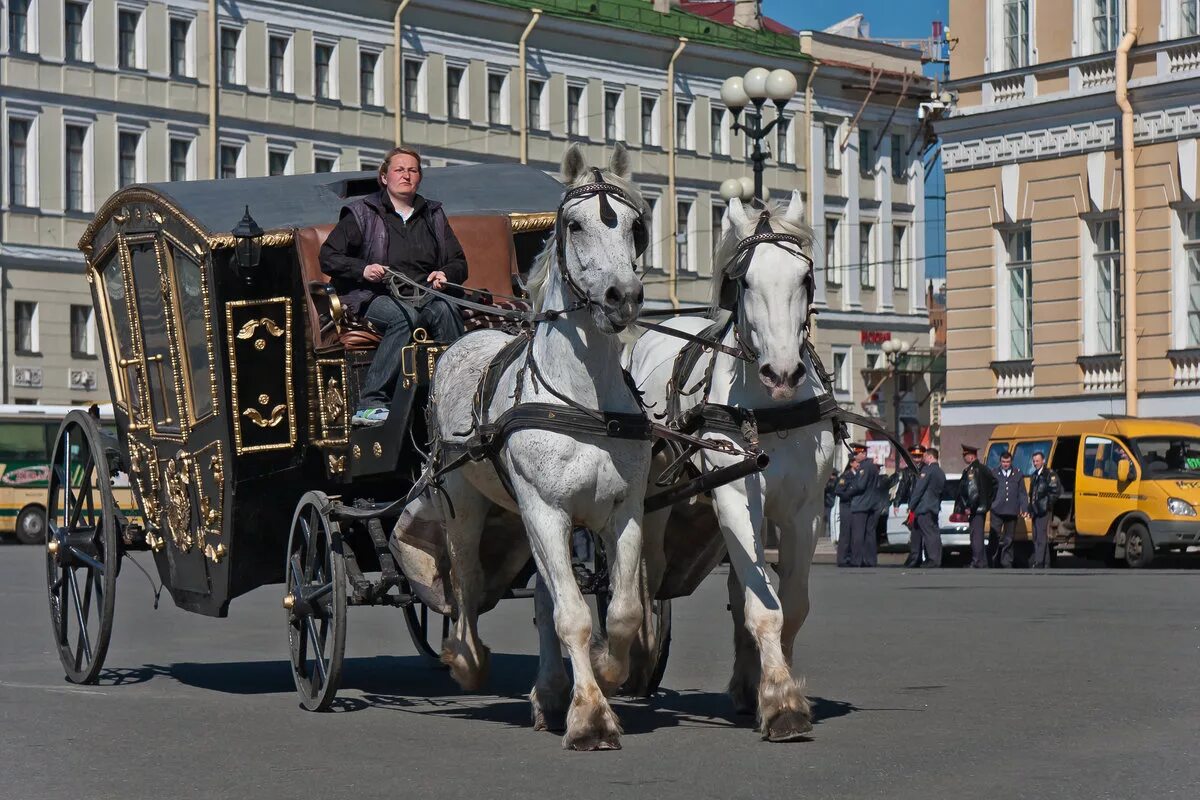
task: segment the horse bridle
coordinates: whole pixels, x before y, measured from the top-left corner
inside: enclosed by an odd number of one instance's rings
[[[634,210],[638,216],[633,227],[634,242],[636,254],[640,256],[648,246],[649,232],[646,223],[646,211],[621,187],[604,179],[600,169],[592,167],[594,181],[570,189],[565,193],[557,212],[554,232],[557,264],[560,274],[570,291],[576,298],[576,303],[564,310],[564,313],[598,305],[579,285],[568,269],[566,263],[566,243],[568,230],[564,224],[564,212],[568,203],[574,200],[597,196],[599,200],[601,221],[608,225],[615,225],[618,221],[616,213],[610,202],[610,198]],[[636,261],[633,265],[636,271]]]
[[[759,354],[742,330],[743,319],[742,308],[746,285],[746,276],[756,248],[761,245],[769,245],[778,247],[806,262],[809,268],[804,278],[804,285],[807,295],[807,312],[802,329],[807,333],[810,328],[815,296],[815,279],[813,273],[814,261],[802,251],[806,243],[802,238],[794,234],[777,232],[771,229],[769,214],[763,211],[754,234],[741,241],[731,259],[732,266],[725,272],[720,297],[720,306],[731,311],[735,338],[749,361],[757,361]]]

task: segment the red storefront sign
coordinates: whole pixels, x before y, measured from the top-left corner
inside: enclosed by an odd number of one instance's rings
[[[890,331],[883,331],[863,330],[859,332],[861,344],[881,344],[892,339],[892,335]]]

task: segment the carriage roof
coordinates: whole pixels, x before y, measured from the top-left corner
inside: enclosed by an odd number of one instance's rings
[[[102,248],[117,231],[107,224],[127,202],[153,199],[192,225],[216,247],[233,245],[230,231],[237,225],[246,208],[266,233],[279,232],[337,221],[341,207],[347,202],[378,190],[375,171],[349,172],[144,184],[124,188],[110,197],[81,238],[78,246],[86,253]],[[547,216],[557,208],[563,190],[560,183],[540,169],[518,164],[458,165],[426,169],[420,193],[442,203],[449,215],[507,215],[511,217]]]

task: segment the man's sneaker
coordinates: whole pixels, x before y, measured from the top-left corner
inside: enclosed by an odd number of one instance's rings
[[[377,425],[386,422],[388,415],[388,409],[384,408],[370,408],[372,409],[359,410],[353,415],[352,422],[352,426],[364,426]]]

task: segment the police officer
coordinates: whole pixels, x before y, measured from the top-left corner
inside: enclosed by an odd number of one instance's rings
[[[926,560],[921,566],[925,568],[937,568],[941,566],[942,551],[940,537],[939,515],[941,504],[941,497],[945,483],[945,475],[938,462],[938,449],[930,447],[924,453],[924,466],[914,485],[909,502],[910,511],[914,514],[914,533],[919,539],[926,555]]]
[[[996,481],[993,473],[977,460],[977,447],[962,444],[962,456],[966,466],[961,475],[955,509],[957,513],[964,514],[968,516],[972,559],[971,568],[983,568],[987,565],[984,530],[985,518],[995,497]]]
[[[876,519],[879,502],[879,467],[867,457],[867,447],[862,444],[853,444],[852,449],[854,456],[855,470],[850,489],[851,535],[850,562],[853,567],[873,567],[877,565]]]
[[[1056,472],[1046,466],[1044,453],[1039,451],[1032,454],[1033,471],[1029,491],[1029,515],[1032,519],[1034,542],[1033,568],[1045,568],[1050,566],[1050,549],[1048,539],[1049,522],[1053,514],[1054,506],[1061,492],[1061,484]]]
[[[910,502],[915,483],[924,469],[923,461],[925,450],[923,446],[916,444],[908,448],[909,454],[917,465],[917,473],[905,468],[901,475],[893,503],[897,508],[901,505],[907,505],[909,509],[908,516],[904,523],[910,530],[909,555],[905,562],[904,567],[920,567],[922,559],[922,541],[921,536],[915,524],[915,519]]]
[[[832,539],[832,511],[837,499],[835,492],[838,480],[838,474],[836,470],[831,472],[824,491],[824,519],[826,530],[826,536]]]
[[[838,479],[834,492],[839,501],[839,532],[836,551],[838,567],[851,567],[854,563],[854,557],[852,553],[852,524],[851,501],[856,462],[852,460],[847,465]]]
[[[995,497],[991,506],[991,530],[988,543],[988,561],[990,566],[996,568],[1011,568],[1013,564],[1013,540],[1018,516],[1027,516],[1028,498],[1022,473],[1012,466],[1012,453],[1006,450],[1002,453],[999,468],[995,473],[997,485]]]

